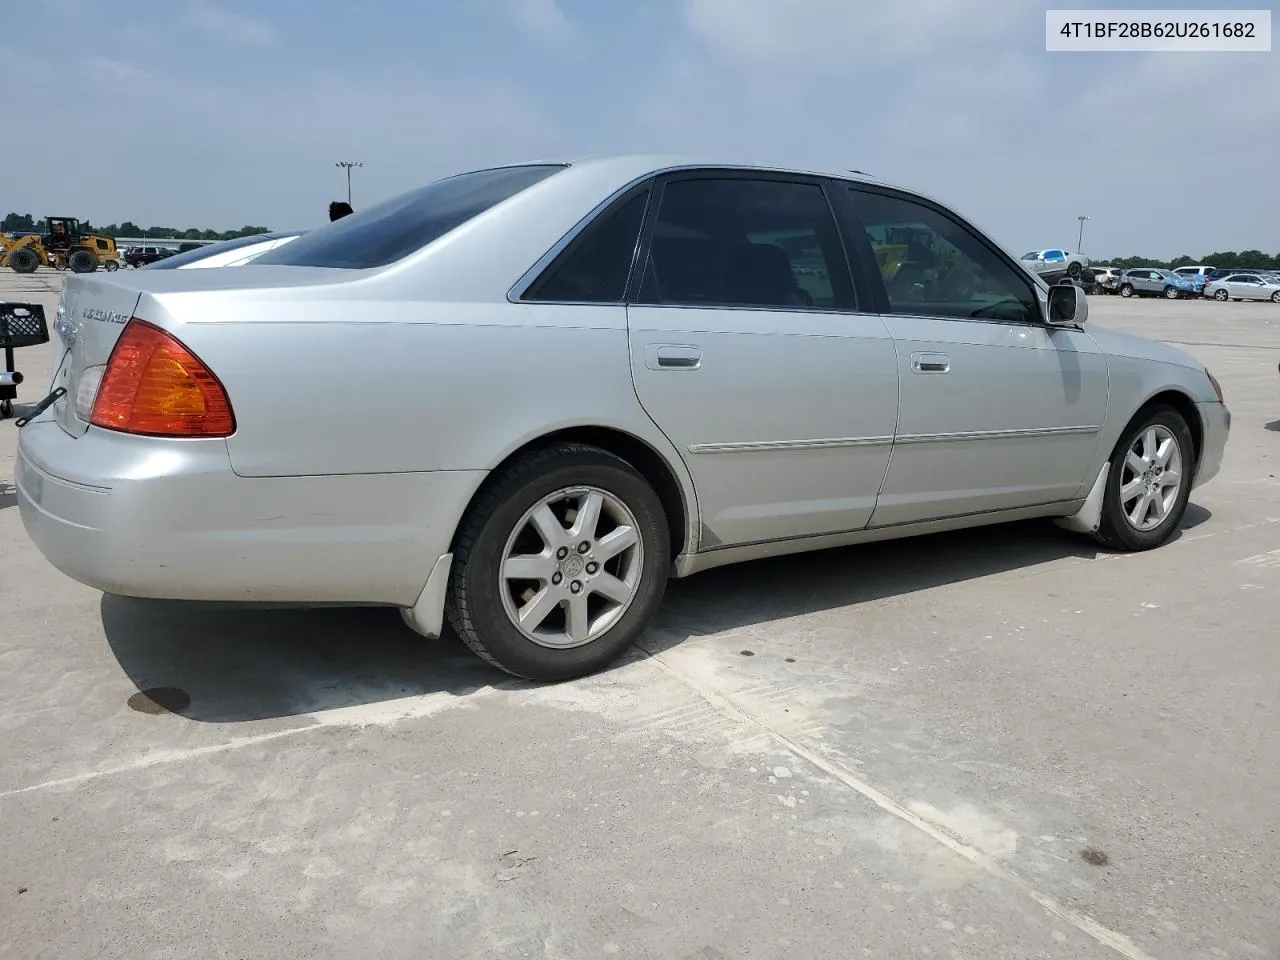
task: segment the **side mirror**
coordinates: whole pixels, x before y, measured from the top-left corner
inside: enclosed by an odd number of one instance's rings
[[[1081,327],[1086,322],[1089,308],[1087,295],[1082,287],[1070,282],[1051,286],[1048,291],[1047,322],[1050,326]]]

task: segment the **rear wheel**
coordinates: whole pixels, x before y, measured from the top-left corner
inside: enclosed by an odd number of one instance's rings
[[[24,247],[11,251],[9,255],[9,265],[14,272],[21,274],[29,274],[35,272],[40,263],[40,259],[35,252],[28,248]]]
[[[68,258],[67,263],[70,270],[75,273],[90,273],[96,271],[99,265],[98,257],[90,251],[81,249],[73,251]]]
[[[1079,279],[1082,273],[1082,265],[1078,262],[1071,262],[1067,269],[1068,276],[1075,280]]]
[[[468,646],[487,661],[514,675],[538,681],[560,681],[596,672],[611,663],[642,634],[662,600],[670,561],[670,537],[661,501],[647,481],[625,461],[604,450],[582,444],[559,444],[529,453],[495,476],[463,523],[456,542],[446,607],[450,623]]]
[[[103,265],[105,270],[108,272],[114,272],[119,269],[119,263],[115,260],[107,260]]]
[[[1125,284],[1121,286],[1119,291],[1121,296],[1126,298],[1134,296],[1135,290],[1131,284]]]
[[[1228,292],[1224,289],[1219,289],[1212,294],[1217,301],[1224,302],[1228,300],[1229,296]]]
[[[1135,418],[1119,441],[1112,456],[1100,527],[1094,536],[1103,546],[1124,551],[1140,551],[1160,546],[1172,536],[1184,515],[1189,496],[1194,468],[1194,445],[1189,427],[1182,415],[1170,407],[1158,406]]]
[[[1175,287],[1171,286],[1167,286],[1164,291],[1164,296],[1168,299],[1175,299],[1179,298],[1180,294],[1179,290]]]

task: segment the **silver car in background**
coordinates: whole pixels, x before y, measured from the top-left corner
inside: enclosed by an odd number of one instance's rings
[[[1089,259],[1082,254],[1057,248],[1026,252],[1021,258],[1023,266],[1035,273],[1044,276],[1056,276],[1063,275],[1076,279],[1080,277],[1084,269],[1090,265]]]
[[[1208,283],[1203,290],[1204,295],[1220,301],[1233,300],[1269,300],[1280,303],[1280,280],[1262,273],[1242,271]]]
[[[480,656],[517,676],[555,681],[599,670],[614,660],[652,621],[669,578],[749,559],[1028,518],[1050,518],[1117,551],[1156,548],[1176,533],[1192,489],[1218,473],[1231,420],[1217,383],[1201,363],[1171,346],[1088,326],[1085,291],[1074,285],[1049,286],[962,217],[930,198],[857,175],[651,157],[622,157],[483,169],[445,179],[317,229],[238,268],[69,276],[58,316],[60,400],[20,430],[15,474],[22,520],[36,546],[65,574],[101,590],[142,598],[394,605],[416,632],[437,637],[445,619]]]

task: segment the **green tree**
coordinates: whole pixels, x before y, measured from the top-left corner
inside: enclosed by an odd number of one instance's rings
[[[0,231],[9,232],[34,232],[36,228],[36,223],[31,214],[19,214],[15,212],[9,212],[0,223]]]

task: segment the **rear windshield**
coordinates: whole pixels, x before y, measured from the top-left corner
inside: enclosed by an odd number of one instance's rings
[[[475,171],[444,179],[330,223],[255,259],[253,265],[284,265],[360,269],[383,266],[405,257],[492,207],[564,169],[564,165],[523,165]]]
[[[221,253],[263,242],[275,238],[277,234],[258,234],[196,247],[146,266],[141,269],[156,270],[176,269]]]

